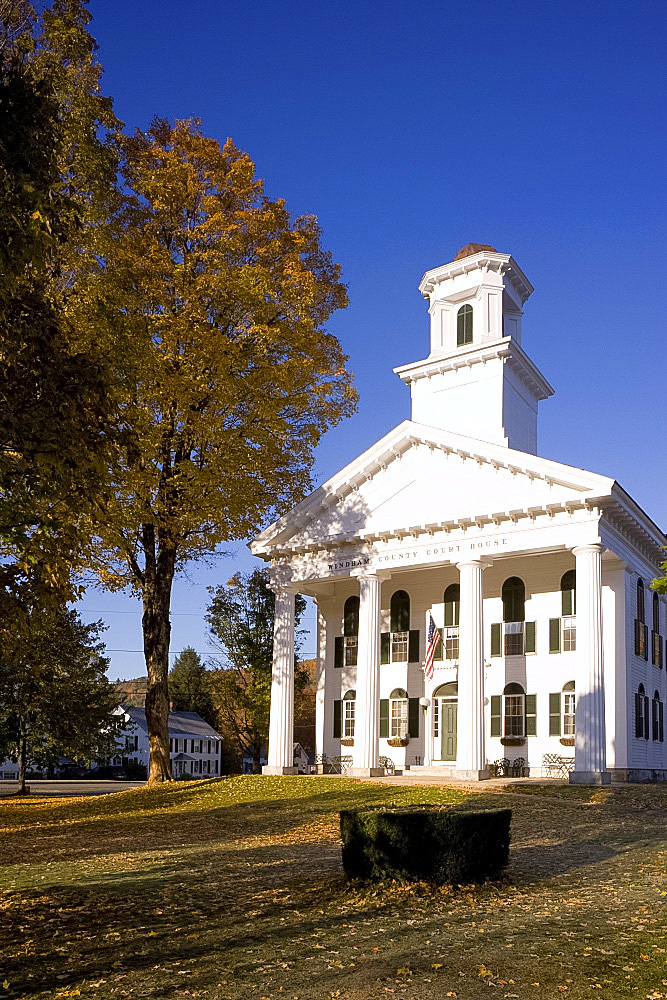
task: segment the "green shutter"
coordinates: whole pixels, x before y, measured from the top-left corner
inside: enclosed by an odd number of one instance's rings
[[[408,657],[408,661],[411,663],[419,662],[420,633],[419,629],[409,630]]]
[[[442,660],[444,656],[444,629],[438,629],[440,636],[440,641],[437,646],[434,655],[434,660]]]
[[[562,601],[562,617],[569,617],[573,615],[573,591],[569,589],[565,589],[561,591]]]
[[[344,636],[336,636],[334,640],[334,668],[342,668],[344,664]]]
[[[501,727],[502,700],[501,696],[491,696],[491,737],[496,736],[497,737],[502,736]]]
[[[334,700],[333,738],[340,738],[342,735],[342,712],[343,704],[342,700]]]
[[[388,664],[390,660],[390,633],[381,633],[381,649],[380,660],[381,664]]]
[[[525,699],[526,723],[526,736],[536,736],[536,694],[528,694]]]
[[[525,653],[535,653],[536,649],[536,622],[525,622]]]
[[[409,698],[408,703],[408,735],[412,738],[419,738],[419,724],[420,704],[418,698]]]
[[[549,736],[560,736],[561,732],[561,692],[549,693]]]
[[[560,618],[554,618],[549,620],[549,653],[555,653],[560,652],[560,642],[561,620]]]
[[[648,696],[644,696],[644,737],[647,741],[649,738],[649,700]]]
[[[502,627],[501,623],[495,623],[491,625],[491,656],[501,656],[501,635]]]
[[[380,702],[379,729],[379,738],[389,738],[389,699],[381,699]]]

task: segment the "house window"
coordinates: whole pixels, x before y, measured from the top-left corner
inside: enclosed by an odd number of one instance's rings
[[[664,742],[664,721],[663,704],[660,699],[660,692],[656,690],[653,697],[652,704],[652,737],[653,741]]]
[[[358,657],[359,605],[360,607],[360,600],[358,596],[351,596],[346,601],[344,607],[344,662],[345,666],[356,666]]]
[[[390,662],[408,662],[408,649],[410,618],[410,597],[404,590],[399,590],[392,595],[390,607],[390,626],[391,630],[390,651]]]
[[[348,690],[344,696],[343,701],[343,734],[344,738],[354,738],[355,722],[356,690]]]
[[[390,696],[390,738],[405,738],[408,734],[408,697],[407,692],[403,689],[398,688],[393,690]]]
[[[574,736],[576,731],[575,708],[575,681],[570,681],[564,685],[563,689],[562,710],[562,732],[563,736]]]
[[[503,731],[505,737],[524,737],[525,703],[525,694],[523,688],[518,683],[509,683],[503,691]]]
[[[459,622],[460,600],[460,584],[452,584],[444,591],[444,618],[445,626],[443,634],[444,656],[446,660],[459,660]]]
[[[520,655],[524,653],[525,594],[525,587],[522,580],[517,577],[511,577],[506,580],[502,588],[504,635],[504,650],[505,656]]]
[[[649,740],[649,700],[644,688],[643,684],[640,684],[635,695],[635,738]]]
[[[473,337],[473,310],[471,304],[465,304],[458,310],[457,317],[457,346],[461,346],[467,344],[472,343]]]
[[[652,661],[653,665],[661,668],[663,664],[662,657],[662,637],[660,631],[660,601],[657,593],[653,593],[653,625],[651,637],[652,655]]]
[[[648,660],[648,627],[645,623],[645,594],[643,581],[640,577],[637,582],[637,597],[636,601],[637,611],[637,616],[635,620],[635,654],[643,659]]]

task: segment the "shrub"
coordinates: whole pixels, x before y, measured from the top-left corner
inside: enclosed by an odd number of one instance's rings
[[[343,868],[349,878],[415,880],[462,884],[483,880],[498,873],[507,864],[509,852],[511,809],[478,810],[462,809],[429,805],[417,805],[405,807],[372,807],[340,811]]]

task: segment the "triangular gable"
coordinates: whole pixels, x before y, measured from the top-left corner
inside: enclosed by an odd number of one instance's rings
[[[516,510],[542,509],[588,498],[609,496],[614,482],[608,478],[525,453],[406,420],[263,532],[250,546],[255,555],[269,555],[273,549],[309,547],[361,537],[381,537],[399,531],[470,520]]]

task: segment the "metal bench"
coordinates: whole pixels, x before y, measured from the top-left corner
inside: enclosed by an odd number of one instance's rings
[[[570,773],[574,768],[575,762],[573,757],[566,757],[556,754],[544,754],[542,758],[542,770],[547,772],[546,776],[551,777],[568,778]]]

